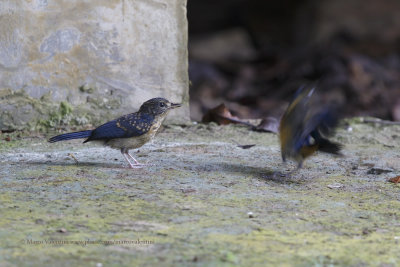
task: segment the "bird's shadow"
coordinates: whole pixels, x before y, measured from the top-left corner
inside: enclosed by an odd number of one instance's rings
[[[205,168],[204,164],[200,165],[191,165],[191,168],[184,168],[194,170],[200,173],[203,171],[218,171],[230,173],[240,174],[244,176],[250,176],[260,180],[273,182],[283,184],[302,184],[305,179],[299,179],[299,175],[293,174],[286,174],[267,167],[260,167],[244,165],[226,162],[207,162]],[[40,166],[48,166],[81,167],[126,170],[132,170],[120,162],[112,163],[96,162],[82,161],[76,162],[66,161],[62,162],[49,160],[47,161],[33,161],[25,162],[26,164]],[[152,164],[147,164],[143,168],[133,169],[136,170],[141,170],[152,167]],[[180,169],[180,166],[176,166],[175,169]]]
[[[26,162],[26,164],[31,165],[35,165],[40,166],[38,165],[51,166],[59,166],[70,167],[74,166],[79,167],[90,167],[101,168],[122,169],[128,169],[127,166],[124,166],[123,163],[111,163],[97,162],[79,161],[78,163],[74,162],[66,162],[46,161],[28,161],[30,162]]]
[[[260,167],[244,165],[227,162],[207,162],[206,167],[207,171],[220,171],[228,173],[242,174],[243,176],[247,176],[254,177],[259,180],[268,181],[274,182],[282,184],[303,184],[305,180],[302,177],[299,173],[285,173],[278,171],[272,169],[268,167]],[[194,166],[194,170],[202,171]]]

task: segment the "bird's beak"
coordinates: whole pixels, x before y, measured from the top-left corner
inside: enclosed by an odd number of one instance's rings
[[[183,106],[181,104],[175,103],[171,103],[170,108],[170,109],[174,109]]]

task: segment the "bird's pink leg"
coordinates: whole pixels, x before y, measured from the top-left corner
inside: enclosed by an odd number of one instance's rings
[[[136,169],[141,168],[144,166],[136,161],[138,160],[135,160],[132,156],[127,153],[122,153],[122,156],[123,154],[126,160],[129,164],[129,165],[132,169]],[[135,161],[135,164],[131,164],[133,163],[129,160],[128,155]]]
[[[130,158],[134,160],[136,166],[145,166],[146,164],[139,163],[130,153],[126,152],[126,153]]]

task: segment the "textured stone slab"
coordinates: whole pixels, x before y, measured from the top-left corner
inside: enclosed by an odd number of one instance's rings
[[[77,124],[96,123],[135,111],[142,102],[152,97],[161,96],[177,102],[188,102],[186,0],[140,0],[136,1],[118,0],[81,1],[77,0],[61,1],[36,0],[30,1],[17,0],[5,1],[0,3],[0,101],[0,129],[33,128],[40,126],[55,126],[61,123]],[[186,105],[168,118],[177,121],[188,120],[188,109]],[[67,112],[63,111],[62,105],[67,106]]]
[[[0,144],[0,266],[185,266],[190,267],[219,266],[400,266],[399,244],[400,185],[387,181],[400,175],[400,126],[391,126],[367,124],[358,118],[345,122],[332,139],[344,145],[344,157],[337,158],[320,152],[305,161],[304,168],[288,176],[273,175],[275,171],[287,173],[297,166],[292,162],[283,165],[276,134],[255,132],[238,125],[192,124],[185,127],[171,126],[157,136],[154,141],[131,153],[141,162],[150,164],[141,169],[128,169],[120,151],[77,140],[50,144],[43,138],[18,137],[17,133],[3,134]],[[393,170],[378,174],[369,174],[371,168]],[[250,149],[241,149],[238,145],[255,144]]]

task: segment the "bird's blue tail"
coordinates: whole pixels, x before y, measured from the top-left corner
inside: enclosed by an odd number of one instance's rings
[[[51,143],[68,140],[75,139],[86,138],[90,136],[92,132],[92,130],[87,130],[85,131],[73,132],[59,135],[52,137],[48,140]]]

